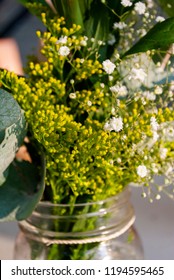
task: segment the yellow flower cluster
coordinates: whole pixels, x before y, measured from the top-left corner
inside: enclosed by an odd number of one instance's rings
[[[90,76],[96,74],[100,76],[101,73],[102,75],[102,69],[101,71],[102,66],[98,60],[93,61],[92,59],[84,60],[85,61],[81,60],[83,59],[77,58],[73,61],[73,66],[76,70],[77,71],[77,75],[74,77],[78,80],[88,79]]]

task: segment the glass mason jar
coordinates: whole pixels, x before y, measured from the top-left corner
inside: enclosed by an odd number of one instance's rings
[[[127,187],[123,192],[115,196],[105,200],[92,203],[86,203],[71,205],[53,204],[49,202],[40,202],[30,217],[19,223],[20,231],[16,241],[14,253],[14,259],[19,259],[23,260],[27,259],[76,260],[113,260],[136,259],[143,259],[143,252],[141,242],[137,233],[133,226],[135,218],[133,208],[130,201],[130,193]]]

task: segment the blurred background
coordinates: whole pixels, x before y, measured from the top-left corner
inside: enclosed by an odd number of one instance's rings
[[[164,196],[163,195],[161,200],[151,203],[146,199],[141,198],[141,189],[132,186],[132,202],[135,210],[136,218],[135,225],[143,244],[145,259],[154,260],[154,259],[159,260],[174,260],[174,201]],[[16,0],[0,0],[0,63],[7,63],[7,60],[10,60],[10,67],[15,68],[16,66],[12,64],[17,61],[17,69],[18,73],[22,72],[22,67],[26,65],[27,55],[33,54],[38,52],[39,43],[35,33],[36,30],[43,30],[44,28],[40,21],[35,17],[28,13],[28,11]],[[13,252],[14,244],[18,231],[18,227],[16,222],[5,222],[0,224],[0,259],[13,259]],[[6,54],[4,54],[4,48],[2,48],[5,41],[5,46]]]

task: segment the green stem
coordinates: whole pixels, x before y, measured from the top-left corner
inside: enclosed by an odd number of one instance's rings
[[[53,3],[56,8],[57,11],[60,16],[64,16],[66,18],[69,25],[76,24],[81,26],[83,30],[83,17],[79,1],[83,1],[81,0],[53,0]]]

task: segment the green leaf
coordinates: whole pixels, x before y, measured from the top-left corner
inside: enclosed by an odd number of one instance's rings
[[[15,123],[17,123],[19,119],[23,116],[23,113],[20,107],[11,94],[10,94],[4,90],[0,89],[0,131],[2,131],[9,127]]]
[[[165,20],[165,21],[158,23],[143,37],[131,48],[123,55],[123,58],[128,55],[131,55],[136,53],[145,52],[149,50],[158,49],[163,48],[169,46],[173,43],[174,43],[174,17],[170,18]]]
[[[93,2],[90,7],[89,12],[88,10],[89,16],[89,17],[85,24],[85,35],[86,35],[90,38],[95,38],[94,42],[94,46],[98,44],[98,40],[102,40],[104,41],[108,38],[109,28],[109,24],[108,9],[102,3],[94,2]],[[105,22],[105,24],[102,23]]]
[[[174,0],[167,0],[167,2],[166,4],[166,0],[158,0],[159,3],[164,12],[166,12],[167,15],[171,17],[173,17],[174,15]]]
[[[10,166],[9,171],[9,175],[6,181],[0,188],[0,221],[21,220],[26,219],[30,215],[42,196],[44,189],[45,164],[43,160],[42,165],[41,171],[36,164],[32,164],[28,162],[23,161],[19,162],[15,160]]]
[[[26,134],[26,124],[24,116],[24,112],[21,109],[18,104],[14,99],[12,95],[5,91],[1,89],[0,90],[0,186],[3,184],[6,178],[7,174],[7,169],[8,167],[14,159],[16,153],[18,149],[21,145]]]
[[[81,6],[80,4],[81,0],[63,0],[55,1],[57,0],[52,0],[52,2],[56,9],[59,15],[65,17],[66,21],[69,25],[70,26],[73,24],[77,24],[81,26],[83,29],[83,15],[81,10]]]
[[[84,34],[90,38],[94,37],[95,39],[96,40],[104,40],[108,35],[108,21],[107,17],[108,13],[108,8],[101,2],[103,1],[86,0],[80,1],[82,0],[52,0],[52,2],[56,9],[59,15],[65,17],[66,21],[70,27],[73,23],[78,24],[82,27],[82,31],[84,31]],[[95,41],[96,45],[98,43]],[[102,23],[105,22],[105,24]]]

